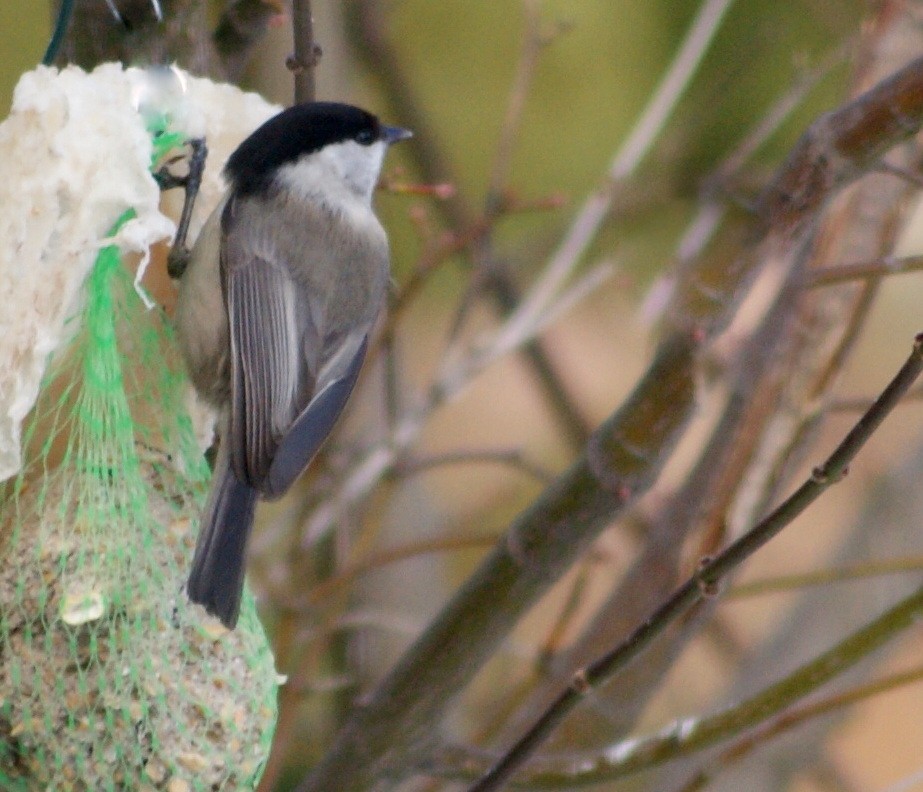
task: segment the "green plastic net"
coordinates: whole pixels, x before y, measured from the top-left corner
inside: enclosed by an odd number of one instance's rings
[[[55,354],[24,433],[24,466],[0,498],[0,790],[244,790],[254,788],[267,755],[275,721],[277,678],[270,651],[250,597],[246,595],[238,628],[229,633],[184,598],[183,589],[210,473],[196,442],[185,403],[186,383],[167,318],[143,304],[115,246],[101,250],[86,286],[84,308],[70,320],[70,342]]]

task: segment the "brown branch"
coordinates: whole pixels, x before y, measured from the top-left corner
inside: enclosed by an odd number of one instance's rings
[[[923,267],[923,255],[913,255],[911,256],[886,256],[876,260],[859,262],[826,267],[812,270],[805,275],[803,282],[806,288],[813,288],[824,287],[847,282],[887,277],[893,275],[920,271]]]
[[[417,558],[427,555],[438,554],[491,547],[497,540],[498,536],[445,538],[407,543],[391,550],[385,550],[340,569],[335,573],[314,585],[306,595],[295,599],[280,594],[275,597],[281,612],[301,612],[315,608],[338,591],[347,590],[349,585],[357,578],[376,570],[403,561]]]
[[[870,275],[854,289],[832,289],[824,293],[803,294],[797,314],[793,317],[791,346],[800,349],[790,369],[792,384],[779,397],[794,408],[779,413],[766,434],[775,437],[775,463],[765,477],[763,498],[755,504],[754,514],[767,507],[780,483],[786,481],[800,465],[811,440],[817,436],[825,415],[823,404],[856,343],[876,297],[883,276]],[[870,164],[870,177],[843,196],[830,210],[814,236],[806,268],[791,281],[793,289],[810,277],[805,274],[816,269],[829,270],[833,264],[851,258],[871,260],[887,256],[893,251],[913,187],[907,183],[879,176],[876,162]],[[865,88],[886,77],[920,51],[919,26],[912,23],[906,7],[900,2],[882,3],[866,28],[865,53],[857,58],[863,65],[855,81]],[[915,166],[919,159],[919,147],[911,143],[892,152],[906,166]],[[778,447],[781,437],[789,437],[788,447]],[[861,106],[861,96],[851,106]],[[800,411],[794,405],[808,405]],[[878,97],[887,101],[886,93]]]
[[[540,51],[549,41],[542,35],[540,9],[538,0],[523,0],[523,9],[525,18],[522,49],[512,82],[488,183],[487,196],[485,200],[488,215],[492,214],[492,207],[501,202],[508,183],[508,176],[526,102],[538,64]]]
[[[783,379],[777,372],[788,363],[789,354],[780,360],[796,293],[790,290],[781,293],[741,355],[748,363],[731,382],[730,393],[720,417],[682,486],[646,518],[637,533],[645,538],[644,545],[606,601],[589,622],[581,634],[555,661],[554,688],[547,684],[536,695],[513,728],[518,736],[526,724],[547,708],[577,669],[583,668],[606,649],[621,640],[647,617],[652,603],[662,602],[674,589],[681,576],[688,537],[697,537],[709,554],[724,541],[727,516],[741,482],[757,450],[761,428],[777,410]],[[708,617],[712,603],[699,607],[696,618],[658,637],[657,642],[647,650],[644,663],[635,664],[606,687],[604,699],[614,703],[604,722],[606,737],[628,733],[697,626],[696,622]],[[592,739],[587,720],[571,719],[566,737],[580,745],[584,735]]]
[[[754,240],[765,239],[777,247],[788,247],[815,222],[818,212],[837,191],[874,166],[881,154],[918,131],[923,110],[923,58],[919,58],[849,104],[818,119],[802,137],[756,205],[758,225]],[[693,326],[710,333],[718,332],[730,318],[732,309],[755,272],[750,256],[744,255],[734,262],[730,269],[705,262],[686,279],[685,288],[678,292],[672,307],[673,319],[680,326]]]
[[[908,629],[923,610],[923,588],[918,591],[818,657],[746,700],[705,716],[678,720],[653,735],[632,740],[623,747],[617,744],[608,747],[602,756],[544,760],[516,785],[528,789],[562,789],[604,784],[702,750],[750,729],[749,733],[735,741],[683,786],[684,792],[699,789],[702,781],[764,745],[767,741],[809,721],[856,704],[871,697],[923,680],[923,668],[916,668],[801,704],[796,703],[856,664]],[[449,747],[440,758],[437,774],[449,777],[470,777],[473,768],[484,761],[483,752]]]
[[[864,412],[872,402],[871,398],[856,397],[854,398],[847,398],[835,399],[829,402],[827,406],[828,411],[835,412]],[[923,388],[916,388],[909,393],[905,399],[905,404],[910,401],[918,401],[923,399]]]
[[[752,485],[752,472],[767,453],[762,447],[766,435],[781,436],[772,427],[782,404],[804,402],[804,374],[818,367],[810,361],[830,345],[816,343],[820,333],[830,330],[832,313],[828,299],[822,312],[811,311],[794,271],[756,330],[746,329],[745,341],[722,372],[730,393],[728,397],[704,390],[700,398],[702,412],[710,412],[707,401],[720,399],[724,408],[693,468],[679,490],[651,499],[658,504],[635,534],[643,538],[643,546],[613,590],[578,636],[552,663],[550,672],[506,729],[507,742],[521,734],[522,729],[550,705],[571,675],[627,635],[647,614],[651,606],[669,595],[680,578],[689,537],[696,537],[701,554],[710,554],[724,543],[728,520],[740,498],[742,484]],[[664,633],[646,653],[644,663],[635,663],[597,695],[596,706],[580,709],[555,736],[555,746],[598,744],[600,730],[607,740],[630,731],[688,641],[715,610],[712,603],[696,608],[696,617]],[[733,150],[710,182],[720,184],[742,167],[749,156],[793,109],[810,84],[840,59],[840,49],[784,94]],[[700,210],[678,247],[682,269],[692,268],[717,230],[723,234],[711,248],[718,251],[733,250],[735,217],[731,214],[721,230],[718,225],[725,213],[721,193],[706,183]],[[795,268],[812,267],[817,253],[808,260],[796,260]],[[707,629],[712,633],[721,628],[721,621],[712,621]],[[739,338],[741,333],[732,329],[727,336]]]
[[[356,710],[339,736],[334,749],[300,788],[303,792],[341,787],[363,788],[388,767],[407,767],[414,755],[433,735],[433,727],[452,699],[448,691],[458,692],[487,658],[519,617],[572,563],[606,524],[653,481],[673,446],[691,403],[694,385],[690,378],[692,345],[679,339],[662,349],[651,371],[625,406],[598,429],[591,449],[523,513],[462,589],[411,648],[363,708]],[[655,385],[664,395],[663,401],[640,403],[641,394]],[[455,646],[461,639],[464,649]]]
[[[502,449],[500,450],[461,450],[401,460],[396,467],[396,474],[402,477],[413,475],[447,465],[495,463],[511,467],[546,485],[555,479],[551,472],[535,462],[528,459],[520,449]]]
[[[316,42],[314,36],[313,20],[310,0],[292,0],[292,14],[294,49],[293,55],[288,59],[286,65],[294,75],[294,100],[295,104],[313,101],[316,97],[315,70],[322,54],[320,46]]]
[[[727,592],[726,597],[735,599],[789,592],[815,586],[827,586],[832,584],[893,575],[902,575],[923,570],[923,556],[911,556],[889,560],[868,561],[845,567],[839,567],[798,574],[782,575],[769,578],[752,580],[736,585]],[[904,403],[911,394],[905,396]]]
[[[388,32],[389,28],[382,4],[374,0],[357,0],[346,6],[347,23],[359,58],[364,60],[383,88],[397,118],[415,132],[414,145],[408,149],[425,182],[459,185],[451,162],[437,142],[439,138],[423,111]],[[536,339],[525,346],[523,352],[567,440],[576,452],[585,441],[590,430],[542,343]],[[484,282],[501,314],[508,315],[519,305],[519,292],[505,264],[490,252],[482,249],[477,269],[490,271],[492,277]],[[435,204],[445,223],[461,238],[468,237],[470,229],[485,229],[490,225],[475,212],[457,189],[452,195]],[[485,266],[488,257],[492,265]],[[472,246],[478,237],[472,237]]]
[[[704,788],[709,781],[721,771],[745,758],[770,740],[819,717],[850,707],[876,696],[920,681],[923,677],[923,667],[917,667],[906,672],[894,674],[867,684],[854,686],[842,692],[825,697],[817,701],[794,707],[734,742],[708,763],[707,767],[698,771],[678,792],[691,792]],[[841,785],[834,787],[840,789]]]
[[[591,785],[607,784],[618,778],[666,763],[682,755],[707,748],[725,737],[740,734],[741,720],[751,720],[755,714],[764,719],[741,737],[732,742],[680,787],[677,792],[695,792],[701,789],[719,773],[748,756],[771,740],[817,718],[837,712],[877,696],[923,680],[923,667],[917,667],[805,703],[797,704],[779,713],[790,702],[774,697],[780,686],[772,686],[767,692],[738,705],[702,718],[690,718],[672,725],[657,735],[636,740],[620,752],[618,743],[607,747],[603,758],[584,755],[544,758],[530,776],[514,785],[527,789],[567,789]],[[490,760],[483,750],[449,745],[432,762],[433,772],[440,777],[457,779],[470,778],[474,768]],[[845,670],[842,656],[844,647],[857,652],[846,661],[859,660],[879,647],[861,643],[868,634],[864,629],[860,640],[848,639],[823,658],[837,660],[837,672]],[[828,680],[808,677],[817,666],[811,663],[789,676],[786,687],[802,688],[807,692]],[[894,619],[892,611],[881,618],[888,628],[900,632],[900,619]],[[699,725],[704,725],[709,732],[706,739],[700,739]],[[754,707],[765,702],[770,708],[754,714]],[[721,730],[714,728],[723,722]]]
[[[923,371],[923,333],[916,338],[912,352],[906,363],[872,406],[823,464],[815,468],[810,478],[772,513],[715,557],[703,559],[698,571],[689,579],[620,645],[574,676],[570,685],[508,752],[471,788],[469,792],[493,792],[501,788],[575,706],[592,690],[602,685],[634,659],[669,625],[698,602],[714,596],[721,580],[786,527],[825,491],[844,477],[849,464]],[[923,589],[887,617],[905,627],[923,607]],[[864,649],[879,645],[870,634],[886,638],[894,635],[894,630],[883,633],[877,621],[848,640]],[[842,668],[825,655],[810,663],[812,680],[828,679]],[[784,700],[775,686],[759,697],[776,702]],[[750,712],[760,714],[766,707],[758,704],[747,708]],[[705,730],[700,727],[695,730],[697,741]],[[742,726],[753,725],[745,721]]]
[[[757,208],[765,229],[773,229],[776,234],[795,234],[837,188],[854,179],[857,174],[876,166],[879,158],[898,141],[906,139],[918,131],[920,114],[923,109],[923,59],[916,59],[885,81],[841,109],[827,114],[815,122],[790,155],[779,176],[763,194]]]
[[[762,262],[755,245],[727,267],[708,260],[693,262],[682,275],[670,312],[672,331],[659,348],[652,365],[625,405],[597,430],[585,454],[514,522],[504,543],[497,547],[378,688],[365,706],[352,714],[325,759],[299,789],[304,792],[342,786],[360,788],[396,767],[406,768],[421,756],[433,734],[433,728],[457,695],[520,617],[579,556],[593,538],[656,478],[693,411],[696,350],[728,323],[743,292]],[[765,238],[771,250],[797,251],[821,207],[837,190],[869,169],[878,154],[910,136],[923,122],[923,59],[919,59],[844,108],[821,118],[807,133],[761,200],[757,238]],[[860,129],[869,135],[863,148],[856,137]],[[856,113],[876,118],[876,123],[864,122]],[[726,573],[722,565],[706,569]]]

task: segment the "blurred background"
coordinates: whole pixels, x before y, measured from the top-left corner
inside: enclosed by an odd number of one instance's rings
[[[722,193],[742,228],[749,203],[813,118],[845,101],[856,72],[864,21],[877,5],[853,0],[732,3],[693,78],[641,166],[618,184],[605,223],[579,264],[578,275],[604,264],[613,274],[542,333],[543,351],[563,385],[571,416],[555,407],[533,364],[522,354],[506,355],[426,415],[415,443],[366,498],[338,517],[334,537],[304,549],[317,506],[366,448],[387,433],[390,419],[424,402],[454,332],[473,343],[497,325],[498,311],[463,230],[490,214],[490,249],[518,290],[533,282],[628,135],[703,5],[699,0],[582,0],[349,3],[315,0],[316,38],[324,51],[317,70],[317,98],[352,101],[401,126],[422,118],[424,153],[397,149],[390,155],[377,207],[391,238],[398,323],[365,375],[349,416],[298,493],[262,509],[252,551],[252,582],[283,672],[296,680],[269,789],[287,789],[322,755],[340,718],[400,655],[509,523],[579,451],[581,429],[594,428],[619,405],[646,367],[658,336],[658,298],[681,241],[705,194]],[[911,403],[898,410],[858,458],[848,478],[746,565],[734,585],[902,559],[910,571],[813,585],[795,582],[779,590],[730,597],[717,608],[717,626],[686,643],[633,725],[638,734],[752,692],[855,630],[919,578],[923,506],[915,486],[923,465],[923,410]],[[708,789],[798,790],[923,790],[923,687],[909,682],[789,734],[716,775]],[[446,728],[459,741],[484,744],[515,731],[515,699],[589,620],[643,546],[629,519],[605,531],[588,556],[535,607],[457,705]],[[877,393],[904,359],[919,322],[923,275],[906,274],[885,282],[829,400],[866,399]],[[33,0],[0,2],[0,112],[7,112],[19,74],[38,63],[48,40],[51,10]],[[240,83],[283,105],[291,102],[291,79],[283,64],[291,48],[291,24],[284,11],[273,18]],[[555,741],[554,750],[591,749],[609,742],[607,703],[587,714]],[[864,668],[862,679],[908,668],[918,661],[923,642],[912,629]],[[858,417],[846,407],[831,414],[787,489],[828,452]],[[716,178],[733,151],[767,118],[772,130],[728,180]],[[902,215],[901,254],[920,253],[909,199]],[[542,42],[522,87],[523,53],[536,21]],[[624,789],[680,788],[670,775],[624,782]],[[508,137],[511,98],[522,101],[521,122]],[[285,608],[286,596],[310,597],[308,612]],[[445,194],[428,194],[436,174]],[[670,492],[669,475],[652,501]],[[692,569],[696,551],[690,547],[684,570]]]

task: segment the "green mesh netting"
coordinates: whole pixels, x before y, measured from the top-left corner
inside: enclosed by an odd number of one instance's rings
[[[0,496],[0,790],[246,790],[254,787],[266,757],[275,722],[277,681],[272,657],[249,596],[245,597],[238,628],[229,634],[187,601],[182,592],[210,473],[196,444],[183,399],[185,381],[168,325],[160,311],[145,309],[114,246],[102,251],[89,279],[84,311],[73,319],[72,341],[54,357],[24,436],[26,465]]]

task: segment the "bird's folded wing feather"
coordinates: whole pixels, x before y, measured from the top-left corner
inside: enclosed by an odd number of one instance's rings
[[[368,327],[362,327],[333,342],[334,348],[325,349],[322,311],[295,282],[273,252],[231,245],[223,253],[223,267],[231,341],[231,412],[229,441],[231,466],[238,478],[259,490],[265,498],[280,497],[309,464],[338,419],[356,383],[367,347]]]
[[[302,473],[333,428],[347,401],[356,383],[366,352],[368,336],[363,335],[356,351],[352,352],[345,370],[318,390],[302,413],[298,416],[278,446],[267,477],[263,483],[262,491],[265,498],[280,497]]]
[[[294,418],[306,407],[312,395],[315,375],[303,353],[305,335],[311,332],[313,325],[308,310],[297,298],[295,287],[286,270],[268,258],[252,257],[230,263],[226,271],[226,290],[231,339],[231,411],[230,442],[232,468],[240,479],[259,489],[271,466],[278,444]]]

